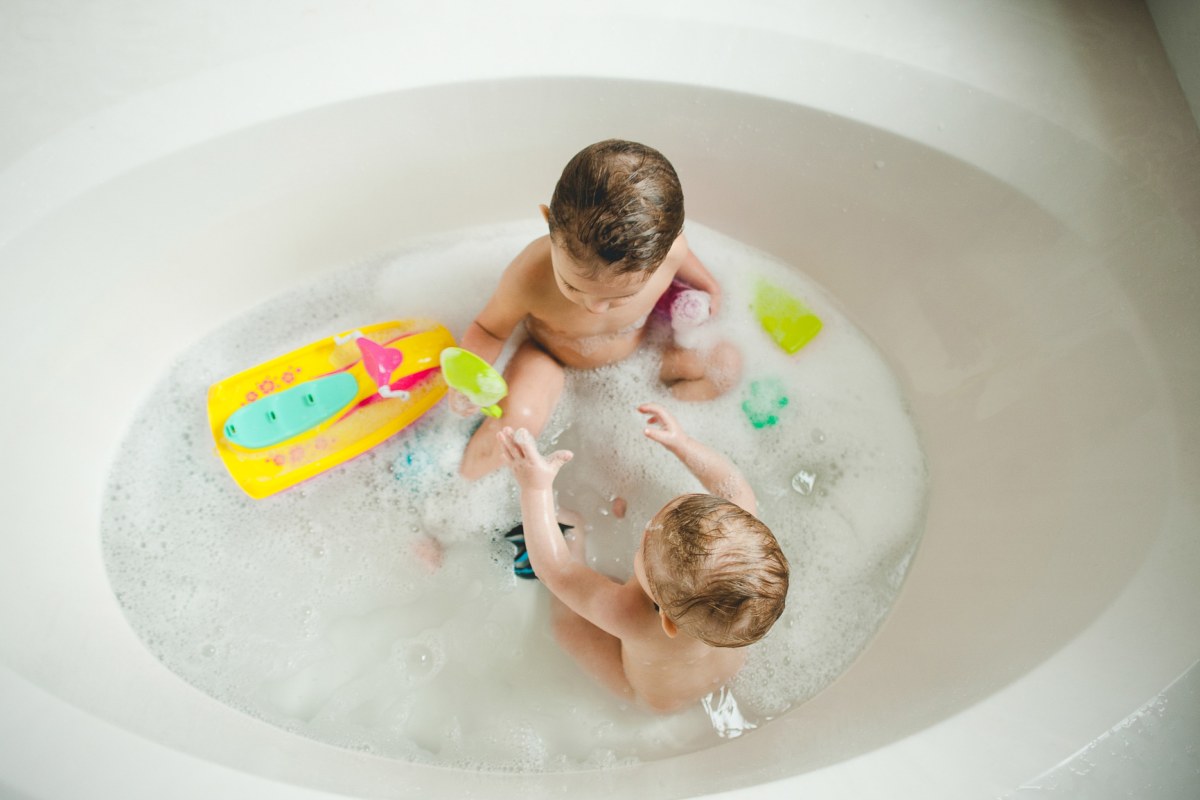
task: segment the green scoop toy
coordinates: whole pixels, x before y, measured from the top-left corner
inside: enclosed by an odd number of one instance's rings
[[[443,377],[448,385],[465,396],[473,403],[481,408],[482,412],[492,417],[499,418],[502,412],[497,403],[508,394],[508,387],[502,375],[489,363],[470,351],[457,347],[447,347],[441,351],[440,361]]]

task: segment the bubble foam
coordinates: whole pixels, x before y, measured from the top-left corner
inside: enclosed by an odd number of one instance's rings
[[[745,374],[728,394],[709,403],[677,403],[656,378],[666,325],[655,326],[647,346],[618,366],[568,374],[563,399],[543,434],[542,446],[575,450],[557,485],[560,505],[580,515],[590,565],[618,579],[627,579],[644,524],[669,498],[700,486],[672,456],[643,436],[642,401],[664,403],[689,432],[729,455],[745,471],[760,500],[760,515],[778,537],[793,569],[787,611],[724,696],[708,705],[723,716],[710,722],[702,705],[665,719],[628,708],[585,677],[552,640],[545,589],[512,576],[511,547],[499,537],[519,519],[519,499],[509,476],[501,471],[470,485],[457,477],[458,460],[475,424],[438,406],[399,435],[357,459],[269,499],[252,501],[233,484],[213,454],[203,405],[207,387],[223,377],[326,335],[389,319],[428,316],[462,332],[494,287],[500,269],[537,231],[537,225],[504,225],[441,236],[294,291],[217,331],[181,355],[142,408],[112,468],[102,523],[104,553],[113,589],[136,632],[165,665],[213,697],[283,728],[340,746],[412,761],[499,771],[591,769],[665,757],[718,744],[733,706],[747,732],[799,704],[833,680],[865,647],[896,595],[920,536],[927,476],[923,456],[896,382],[878,353],[818,287],[794,269],[691,222],[688,239],[724,288],[721,313],[704,328],[704,342],[727,338],[741,347]],[[826,324],[815,340],[790,357],[776,347],[749,312],[755,277],[763,277],[804,299]],[[743,407],[755,380],[785,399],[771,424],[755,428]]]

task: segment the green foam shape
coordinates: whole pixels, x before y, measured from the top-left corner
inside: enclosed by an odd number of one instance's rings
[[[823,323],[804,303],[781,288],[763,280],[759,280],[756,286],[752,309],[763,328],[782,349],[789,354],[793,354],[810,342],[822,329]]]
[[[748,395],[742,404],[742,410],[755,429],[775,426],[779,421],[779,412],[789,404],[789,399],[786,395],[781,381],[774,378],[751,381],[748,390]]]

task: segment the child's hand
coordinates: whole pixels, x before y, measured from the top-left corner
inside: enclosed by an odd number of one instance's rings
[[[722,292],[720,286],[714,280],[696,288],[709,294],[709,318],[716,317],[721,308],[722,300]]]
[[[472,416],[480,411],[480,407],[471,402],[464,394],[452,388],[448,387],[447,396],[448,404],[451,411],[461,417],[468,417]]]
[[[639,405],[638,409],[641,413],[649,415],[647,422],[651,426],[657,425],[661,427],[648,427],[644,429],[644,433],[648,438],[661,444],[669,449],[673,449],[683,443],[687,437],[677,420],[660,405],[651,403]]]
[[[523,489],[547,489],[551,487],[556,476],[561,467],[573,458],[573,453],[566,450],[558,450],[545,457],[538,451],[534,437],[524,428],[517,429],[515,433],[511,427],[505,427],[496,434],[504,461],[510,468],[519,486]]]

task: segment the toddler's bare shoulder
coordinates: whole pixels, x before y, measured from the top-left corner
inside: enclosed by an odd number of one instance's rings
[[[526,246],[514,259],[506,270],[502,279],[502,285],[506,285],[507,290],[534,298],[544,294],[548,284],[552,287],[553,279],[548,237],[542,237]]]
[[[668,252],[668,257],[672,257],[683,258],[691,250],[686,235],[681,232],[676,238]]]
[[[544,236],[530,242],[513,260],[504,273],[515,280],[524,282],[538,280],[542,278],[547,270],[551,268],[549,241],[549,236]]]

